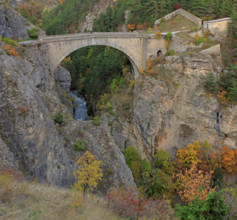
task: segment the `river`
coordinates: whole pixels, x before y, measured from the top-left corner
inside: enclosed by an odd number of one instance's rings
[[[78,97],[75,92],[71,92],[71,95],[74,97],[75,101],[75,106],[74,119],[78,121],[84,121],[88,116],[86,102],[85,98],[81,96],[82,97]]]

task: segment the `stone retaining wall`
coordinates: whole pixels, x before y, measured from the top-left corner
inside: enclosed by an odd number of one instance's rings
[[[155,26],[159,25],[162,19],[165,18],[163,19],[168,20],[175,16],[179,14],[188,19],[194,23],[199,27],[203,26],[202,25],[202,20],[196,16],[195,16],[192,14],[188,12],[183,9],[179,9],[171,13],[156,21],[155,22]]]
[[[203,25],[204,29],[208,29],[214,36],[215,39],[221,39],[227,36],[228,30],[228,24],[231,20],[231,18],[222,18],[224,19],[220,19],[208,21],[204,21]]]

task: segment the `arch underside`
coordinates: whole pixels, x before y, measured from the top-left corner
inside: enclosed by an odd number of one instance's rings
[[[128,58],[133,68],[135,76],[135,78],[137,78],[139,74],[139,62],[135,56],[124,47],[117,44],[111,43],[107,40],[101,40],[97,41],[93,39],[86,40],[74,41],[49,43],[50,51],[50,55],[53,59],[52,61],[51,59],[51,64],[52,72],[54,72],[54,71],[58,65],[62,62],[62,60],[73,52],[82,48],[92,46],[108,46],[116,49],[120,51],[125,54]]]

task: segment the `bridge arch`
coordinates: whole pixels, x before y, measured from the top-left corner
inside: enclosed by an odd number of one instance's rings
[[[110,43],[111,42],[106,42],[102,43],[101,41],[99,42],[92,42],[87,44],[89,45],[79,44],[75,47],[67,47],[67,49],[60,53],[59,57],[58,55],[56,61],[53,67],[52,67],[54,71],[60,63],[68,56],[75,51],[86,47],[93,46],[108,46],[115,49],[119,50],[121,52],[126,55],[132,66],[134,71],[135,77],[134,75],[135,79],[139,74],[139,70],[138,67],[135,62],[136,62],[136,58],[125,49],[127,48],[124,48],[118,45]]]
[[[40,43],[41,42],[48,45],[50,63],[51,65],[51,71],[53,72],[63,59],[73,52],[81,48],[89,46],[108,46],[117,49],[122,52],[127,56],[130,61],[132,65],[134,70],[135,78],[137,78],[139,74],[139,69],[145,68],[147,59],[152,55],[156,55],[158,50],[160,50],[163,52],[166,50],[165,45],[165,41],[162,39],[155,39],[152,37],[147,35],[143,35],[136,33],[132,33],[110,32],[108,33],[104,32],[102,33],[92,33],[76,34],[72,34],[53,36],[44,37],[40,39]]]

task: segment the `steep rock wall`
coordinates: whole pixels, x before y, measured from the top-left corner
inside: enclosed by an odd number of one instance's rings
[[[122,150],[128,146],[134,146],[138,148],[143,157],[151,158],[157,148],[167,149],[173,157],[177,148],[183,148],[189,143],[198,140],[202,142],[206,140],[217,148],[224,146],[228,146],[233,147],[237,146],[237,106],[230,104],[226,107],[212,95],[208,95],[208,91],[204,87],[207,75],[213,73],[218,79],[223,67],[222,67],[220,56],[213,57],[208,55],[198,54],[193,54],[182,56],[172,56],[161,59],[156,58],[154,67],[157,73],[153,75],[140,75],[136,82],[133,94],[133,108],[130,112],[130,117],[125,117],[124,113],[121,109],[117,111],[120,116],[114,117],[106,113],[102,117],[105,123],[112,122],[111,133],[114,140],[120,148]],[[115,111],[119,108],[118,98],[110,100]]]
[[[85,131],[86,140],[89,150],[96,155],[98,159],[103,161],[104,178],[101,184],[100,189],[104,191],[115,185],[134,186],[133,178],[118,147],[114,144],[108,143],[108,139],[104,133],[104,129],[99,129],[90,122],[88,125],[82,125],[72,119],[70,105],[66,106],[61,102],[58,91],[63,90],[54,81],[54,75],[50,71],[46,46],[32,47],[26,47],[22,46],[18,49],[19,53],[19,57],[9,56],[0,48],[0,92],[1,96],[0,103],[0,138],[5,141],[1,143],[5,152],[8,147],[9,159],[14,153],[14,159],[21,168],[22,172],[29,176],[36,178],[40,181],[46,181],[51,184],[70,187],[74,180],[72,173],[76,168],[75,161],[81,154],[77,154],[73,151],[72,146],[80,137],[79,129]],[[57,111],[65,116],[67,126],[65,129],[55,124],[51,118]],[[75,141],[68,142],[70,138]],[[67,75],[68,71],[63,71]]]
[[[20,38],[24,39],[24,38],[28,39],[29,37],[27,30],[27,29],[31,29],[31,28],[26,19],[25,19],[17,12],[13,9],[7,6],[0,1],[0,36],[5,37],[18,39]]]
[[[134,102],[134,115],[136,124],[139,129],[149,154],[153,152],[157,146],[169,150],[172,154],[176,148],[183,148],[186,144],[197,140],[202,141],[206,140],[216,147],[220,147],[226,145],[233,147],[237,146],[237,127],[235,126],[237,122],[237,109],[236,105],[222,106],[215,97],[208,95],[204,87],[207,74],[214,73],[218,79],[221,69],[220,58],[213,59],[212,57],[198,54],[194,54],[181,57],[166,57],[162,64],[157,64],[158,75],[154,76],[141,77],[141,81],[136,86],[135,92],[136,96]]]

